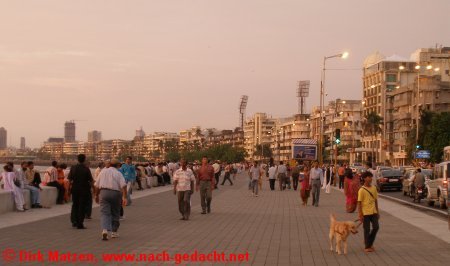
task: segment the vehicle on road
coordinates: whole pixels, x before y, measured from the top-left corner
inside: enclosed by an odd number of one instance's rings
[[[402,172],[398,170],[390,169],[392,170],[384,170],[379,173],[377,180],[377,189],[381,192],[388,189],[394,189],[398,191],[402,191],[402,186],[403,176]]]
[[[428,181],[426,185],[428,193],[427,196],[427,205],[432,206],[437,202],[439,203],[439,207],[443,209],[447,208],[448,190],[448,183],[450,179],[450,161],[446,161],[435,165],[433,170],[432,179]]]
[[[416,169],[409,169],[404,175],[403,182],[403,186],[402,191],[403,189],[403,195],[413,197],[415,189],[412,180],[416,172]],[[432,170],[430,169],[421,169],[422,174],[424,174],[426,184],[431,178],[432,174]],[[426,196],[427,191],[425,187],[424,192],[424,193],[425,198]]]

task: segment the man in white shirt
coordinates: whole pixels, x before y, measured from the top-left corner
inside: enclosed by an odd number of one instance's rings
[[[317,161],[313,163],[313,167],[310,172],[310,183],[312,187],[311,191],[313,200],[312,206],[313,205],[316,207],[318,207],[320,192],[321,187],[324,180],[323,170],[322,169],[318,167],[318,163]]]
[[[215,185],[215,189],[218,189],[217,185],[218,185],[221,173],[221,167],[219,163],[220,162],[216,160],[214,164],[212,165],[214,170],[214,174],[216,182]]]
[[[174,189],[173,191],[176,196],[177,194],[178,201],[179,211],[183,217],[179,220],[189,220],[190,212],[191,211],[190,204],[190,198],[194,191],[194,181],[196,180],[194,174],[191,169],[187,168],[187,163],[183,158],[180,162],[182,167],[174,172],[173,178],[174,184]]]
[[[274,188],[275,190],[276,173],[277,168],[273,163],[269,168],[268,172],[269,176],[270,188],[273,192]]]
[[[124,178],[122,174],[118,169],[120,164],[119,160],[113,159],[110,163],[111,167],[103,169],[98,176],[94,185],[95,187],[95,202],[100,203],[101,213],[102,240],[108,240],[110,232],[112,238],[117,238],[118,234],[117,232],[120,225],[120,210],[121,206],[126,206],[127,200],[127,186]]]
[[[283,161],[280,161],[278,166],[277,169],[277,174],[279,181],[279,185],[280,191],[284,190],[286,188],[287,170],[286,166],[284,165]]]

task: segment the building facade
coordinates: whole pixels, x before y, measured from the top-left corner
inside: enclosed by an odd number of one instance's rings
[[[435,48],[417,49],[408,59],[397,56],[386,57],[378,53],[373,54],[365,59],[363,73],[363,89],[364,115],[374,112],[383,118],[381,131],[373,135],[364,135],[363,140],[363,146],[367,151],[365,159],[371,159],[371,151],[375,152],[373,161],[384,163],[389,162],[395,165],[405,165],[411,156],[407,151],[410,144],[409,150],[411,154],[411,140],[416,143],[419,139],[418,125],[420,121],[421,111],[441,112],[450,111],[450,77],[449,72],[450,66],[450,47]]]
[[[275,125],[271,131],[271,142],[270,146],[272,151],[273,157],[276,161],[288,161],[292,159],[292,144],[295,139],[307,139],[311,138],[311,123],[309,114],[298,114],[290,117],[276,119]]]
[[[93,130],[94,131],[89,131],[88,134],[88,142],[98,142],[102,141],[102,133],[101,131]]]
[[[244,148],[247,154],[247,160],[256,159],[264,159],[266,156],[262,153],[258,155],[255,154],[257,150],[257,146],[270,146],[272,141],[272,131],[275,129],[276,119],[273,118],[264,113],[255,113],[254,116],[246,121],[244,127]],[[264,151],[264,149],[261,150]]]
[[[64,141],[67,142],[72,143],[76,141],[76,126],[74,121],[66,121],[64,127]]]
[[[6,149],[7,147],[7,130],[3,127],[1,127],[0,130],[0,149]]]

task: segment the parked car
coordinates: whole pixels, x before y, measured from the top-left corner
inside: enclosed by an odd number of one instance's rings
[[[439,207],[443,209],[447,208],[448,190],[448,183],[450,180],[450,161],[446,161],[439,164],[435,165],[432,176],[430,181],[427,182],[426,187],[428,191],[427,202],[429,206],[434,206],[435,202],[439,202]]]
[[[403,186],[402,191],[403,189],[403,194],[412,197],[414,196],[414,187],[412,181],[413,178],[416,172],[416,169],[409,169],[404,175],[403,182]],[[425,178],[425,185],[431,178],[432,174],[432,170],[430,169],[421,169],[422,174],[424,174]],[[427,190],[425,188],[425,194],[424,196],[426,197]]]
[[[377,179],[377,189],[382,192],[383,191],[387,189],[394,189],[400,191],[402,190],[402,182],[403,176],[401,172],[402,171],[392,169],[387,171],[387,169],[380,172]]]

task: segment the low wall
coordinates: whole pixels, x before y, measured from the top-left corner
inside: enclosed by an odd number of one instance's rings
[[[53,187],[41,186],[42,190],[40,192],[40,197],[41,205],[45,207],[50,207],[56,204],[57,194],[57,189]],[[0,214],[6,213],[8,212],[12,212],[16,210],[14,199],[12,192],[0,190]],[[26,208],[31,208],[30,191],[24,188],[23,192]]]

